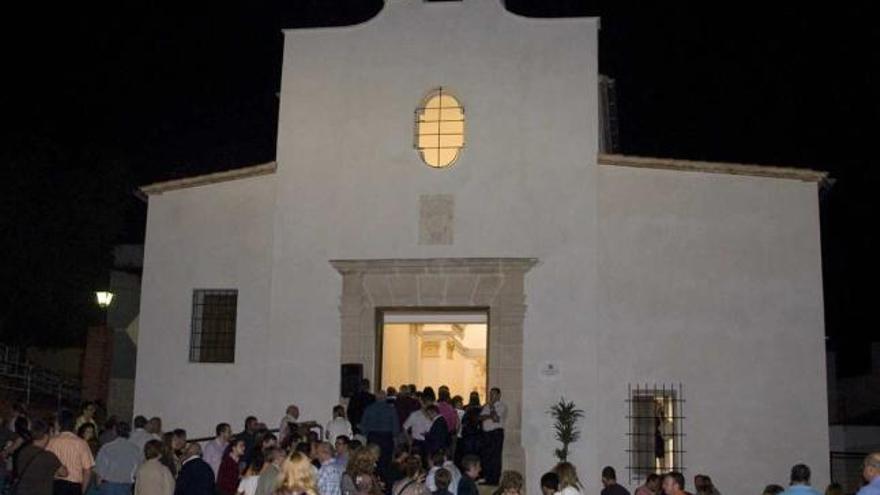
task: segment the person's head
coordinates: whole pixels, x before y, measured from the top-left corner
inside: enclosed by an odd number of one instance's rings
[[[438,491],[442,492],[448,490],[450,484],[452,479],[452,475],[450,471],[444,468],[439,468],[436,472],[434,476],[435,484]]]
[[[605,466],[602,470],[601,475],[601,480],[602,484],[606,487],[612,485],[616,483],[616,473],[613,467],[609,466]]]
[[[193,457],[201,456],[202,450],[200,444],[195,442],[192,442],[185,445],[183,449],[183,456],[184,460]]]
[[[462,456],[461,463],[464,475],[474,480],[478,478],[481,470],[481,462],[479,456],[472,454]]]
[[[229,450],[229,455],[235,459],[239,459],[245,454],[246,450],[246,444],[244,439],[239,438],[231,441],[228,448]]]
[[[244,427],[247,432],[252,433],[256,431],[258,422],[257,418],[253,416],[248,416],[245,420]]]
[[[82,416],[87,419],[92,419],[96,412],[97,408],[95,402],[85,402],[82,406]]]
[[[448,459],[447,453],[445,449],[439,449],[431,455],[430,460],[432,466],[442,466]]]
[[[666,495],[672,495],[684,491],[685,487],[685,481],[683,476],[680,472],[672,471],[663,476],[662,486],[663,490]]]
[[[334,445],[336,452],[341,455],[347,455],[349,451],[349,445],[350,441],[347,435],[340,435],[336,437]]]
[[[228,442],[231,437],[232,433],[231,425],[227,423],[220,423],[216,425],[215,430],[216,438],[221,440],[224,442]]]
[[[451,397],[449,389],[447,386],[444,385],[439,387],[438,392],[438,401],[448,403],[451,401]]]
[[[144,448],[144,455],[147,460],[160,457],[163,452],[163,445],[161,441],[153,439],[145,443]]]
[[[499,483],[498,492],[504,495],[521,495],[523,491],[524,482],[522,474],[516,471],[508,470],[502,473]]]
[[[281,448],[277,446],[274,446],[269,448],[264,451],[265,462],[270,463],[276,466],[280,466],[286,456],[286,452]]]
[[[386,396],[389,397],[393,397],[397,396],[397,390],[396,388],[392,386],[388,386],[386,389]]]
[[[341,405],[337,405],[333,407],[332,413],[332,417],[335,418],[345,418],[346,414],[345,407]]]
[[[559,492],[559,477],[556,473],[551,471],[546,473],[541,477],[540,482],[541,491],[543,495],[552,495]]]
[[[431,404],[425,408],[425,415],[426,415],[428,419],[432,420],[438,416],[439,414],[439,410],[437,406],[433,404]]]
[[[63,409],[58,413],[57,422],[58,430],[62,432],[74,432],[75,425],[76,419],[72,411],[67,409]]]
[[[186,444],[187,440],[187,432],[182,429],[176,429],[172,432],[171,445],[172,449],[176,451],[182,450]]]
[[[431,386],[426,386],[422,392],[422,398],[423,402],[428,403],[432,403],[436,401],[436,395],[434,390]]]
[[[270,447],[277,445],[277,438],[273,433],[267,432],[262,436],[260,443],[260,450],[264,450]]]
[[[381,390],[377,390],[375,394],[375,398],[376,402],[380,402],[384,401],[387,397],[385,391],[380,389]]]
[[[403,469],[406,478],[411,479],[415,479],[419,478],[422,472],[422,467],[421,458],[417,455],[409,455],[404,462]]]
[[[349,452],[353,452],[364,447],[361,441],[356,439],[351,439],[348,444],[348,448]]]
[[[49,439],[49,425],[44,421],[39,419],[35,419],[31,422],[30,429],[30,433],[33,443],[41,447],[45,447]]]
[[[300,413],[298,406],[291,404],[286,409],[286,416],[287,416],[294,419],[294,420],[298,420]]]
[[[333,449],[331,445],[327,442],[320,442],[316,444],[315,451],[316,457],[321,463],[330,462],[333,458]]]
[[[827,486],[825,491],[825,495],[844,495],[844,491],[842,485],[836,482],[832,482]]]
[[[354,476],[364,474],[371,474],[374,472],[376,464],[376,459],[370,449],[362,447],[352,451],[352,452],[347,465],[347,472]]]
[[[252,457],[246,468],[245,473],[246,476],[259,476],[265,464],[266,460],[263,450],[257,450]]]
[[[135,429],[144,429],[147,425],[148,421],[146,417],[141,415],[139,415],[135,417],[133,421],[133,425]]]
[[[880,452],[876,452],[868,455],[864,460],[862,474],[866,481],[870,482],[880,477]]]
[[[489,402],[492,403],[499,401],[501,397],[501,393],[500,388],[496,387],[492,387],[490,390],[489,398]]]
[[[129,438],[131,430],[130,426],[125,422],[117,422],[115,426],[115,430],[118,437],[125,438]]]
[[[365,392],[369,392],[371,388],[370,380],[365,378],[361,380],[361,391]]]
[[[149,421],[147,431],[154,434],[159,435],[163,434],[162,422],[161,418],[157,417],[152,417]]]
[[[559,477],[559,488],[561,490],[567,487],[572,487],[580,490],[582,486],[577,473],[576,467],[571,462],[560,462],[555,466],[553,470]]]
[[[777,495],[785,490],[783,486],[776,484],[770,484],[765,487],[761,495]]]
[[[645,486],[651,491],[655,493],[659,491],[661,484],[661,480],[660,476],[655,473],[650,473],[646,478],[645,482]]]
[[[114,415],[110,415],[105,421],[103,427],[103,431],[115,430],[117,425],[119,422],[118,418]]]
[[[95,426],[91,423],[84,423],[79,427],[77,431],[77,435],[84,440],[88,441],[92,440],[96,438]]]
[[[811,471],[809,467],[802,463],[794,465],[791,469],[790,478],[790,485],[809,485],[810,483]]]
[[[463,409],[464,406],[463,399],[460,395],[457,395],[452,398],[451,402],[452,406],[456,409]]]

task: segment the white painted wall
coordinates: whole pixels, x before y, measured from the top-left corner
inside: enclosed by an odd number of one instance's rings
[[[268,330],[269,294],[274,196],[273,176],[263,176],[150,196],[147,224],[135,395],[135,414],[162,416],[166,428],[185,427],[191,437],[213,435],[215,423],[229,421],[238,432],[248,412],[270,420],[283,416],[264,399],[275,392],[268,387],[264,359],[273,342]],[[236,364],[189,363],[193,289],[238,289]]]
[[[342,281],[327,260],[340,259],[512,256],[540,258],[541,264],[527,275],[526,362],[525,385],[531,406],[525,412],[522,444],[528,446],[529,478],[534,480],[549,467],[552,440],[545,408],[562,392],[583,397],[594,397],[595,359],[583,357],[592,355],[595,320],[584,316],[595,313],[595,161],[597,146],[597,19],[525,19],[506,12],[500,1],[468,0],[447,3],[401,2],[389,4],[376,18],[356,27],[286,31],[279,134],[273,282],[272,326],[275,343],[269,360],[275,387],[286,386],[303,400],[305,417],[325,417],[338,396],[340,343],[339,301]],[[412,145],[414,110],[426,93],[441,85],[453,92],[466,108],[466,149],[451,170],[434,170],[421,163]],[[418,246],[420,194],[451,194],[455,196],[454,244],[449,246]],[[556,358],[565,360],[569,375],[553,387],[540,387],[534,372],[539,361]]]
[[[598,338],[599,400],[590,401],[588,415],[592,414],[602,435],[584,440],[594,444],[602,461],[617,466],[627,465],[626,383],[682,383],[684,391],[685,463],[690,484],[695,473],[708,473],[723,494],[752,494],[770,483],[787,484],[790,466],[805,461],[813,470],[814,485],[823,488],[828,481],[828,442],[817,184],[787,180],[602,166],[599,175],[599,235],[600,321]]]

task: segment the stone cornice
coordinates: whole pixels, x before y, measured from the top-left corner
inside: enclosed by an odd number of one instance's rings
[[[698,161],[644,157],[610,154],[598,154],[597,163],[601,165],[673,170],[679,171],[763,177],[796,180],[821,183],[829,177],[827,172],[808,169],[748,164]]]
[[[264,164],[190,177],[155,183],[144,186],[140,188],[141,192],[147,195],[157,195],[168,191],[189,188],[259,176],[273,174],[276,170],[277,166],[276,162],[270,162]]]
[[[409,273],[444,271],[459,269],[484,273],[528,272],[537,262],[537,258],[432,258],[430,259],[382,259],[362,260],[330,260],[330,264],[341,274],[354,273],[383,273],[388,274],[402,271]]]

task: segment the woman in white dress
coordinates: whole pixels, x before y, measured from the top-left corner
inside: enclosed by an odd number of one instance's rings
[[[581,495],[583,487],[578,477],[576,469],[574,465],[568,462],[561,462],[555,466],[554,471],[559,478],[559,491],[557,495]]]
[[[262,452],[256,452],[251,462],[247,467],[239,483],[237,490],[237,495],[255,495],[260,476],[265,465],[264,458]]]

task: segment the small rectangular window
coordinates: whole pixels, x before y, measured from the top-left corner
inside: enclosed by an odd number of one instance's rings
[[[629,439],[629,456],[630,462],[628,468],[631,483],[641,483],[647,474],[674,471],[683,472],[683,418],[682,411],[683,397],[681,384],[677,386],[663,385],[650,387],[637,385],[629,387],[628,401]]]
[[[235,352],[236,320],[237,312],[237,290],[210,290],[198,289],[193,291],[193,300],[190,353],[190,362],[215,363],[233,363]]]

